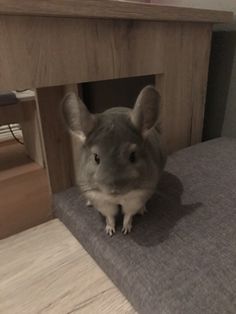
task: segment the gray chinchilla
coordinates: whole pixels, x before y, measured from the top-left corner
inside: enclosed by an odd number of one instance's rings
[[[160,103],[160,97],[158,92],[151,86],[147,86],[140,92],[133,109],[118,107],[112,108],[100,114],[91,114],[87,109],[81,99],[77,97],[75,93],[69,92],[65,97],[62,103],[62,110],[64,119],[72,135],[80,139],[81,145],[79,152],[78,164],[77,183],[83,193],[91,204],[99,210],[106,218],[106,233],[112,235],[115,231],[115,217],[120,206],[124,215],[123,226],[122,232],[126,234],[130,232],[132,227],[132,219],[135,214],[144,212],[147,200],[151,197],[155,190],[165,164],[166,158],[161,144],[160,135],[157,125]]]

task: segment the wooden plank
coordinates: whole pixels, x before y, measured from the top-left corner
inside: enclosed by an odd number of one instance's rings
[[[6,169],[1,171],[0,174],[0,182],[6,181],[7,180],[18,176],[23,175],[26,173],[32,172],[41,169],[37,163],[27,161],[29,162],[27,164],[23,164],[16,167]]]
[[[57,192],[65,189],[71,186],[73,181],[72,176],[73,167],[72,162],[72,155],[69,135],[66,131],[62,119],[60,109],[60,104],[64,96],[65,91],[63,87],[59,86],[60,87],[50,87],[37,89],[36,94],[37,111],[39,116],[42,139],[45,156],[46,167],[48,172],[48,176],[50,184],[51,192]]]
[[[21,104],[23,118],[21,122],[21,126],[24,140],[24,145],[27,153],[31,158],[33,160],[43,167],[44,165],[43,153],[42,148],[41,137],[39,125],[38,115],[37,115],[35,98],[34,96],[34,100],[28,101],[22,101]]]
[[[161,5],[171,6],[180,7],[195,8],[199,8],[209,10],[223,10],[235,12],[233,13],[236,14],[236,4],[235,0],[226,0],[222,1],[208,0],[197,0],[199,1],[193,0],[148,0],[148,2],[153,3],[155,3]],[[142,3],[143,0],[141,0]]]
[[[12,168],[17,168],[23,165],[27,165],[32,162],[31,161],[29,157],[25,154],[25,151],[24,146],[16,142],[12,138],[12,140],[0,142],[0,176],[1,178],[3,172]]]
[[[38,87],[62,85],[134,76],[138,76],[164,72],[162,61],[163,57],[162,38],[167,24],[150,22],[135,21],[74,19],[39,17],[20,17],[0,16],[0,66],[1,70],[0,83],[0,89],[22,89],[32,87]]]
[[[16,96],[17,98],[20,102],[31,101],[35,100],[35,91],[31,90],[25,90],[23,91],[12,91]]]
[[[18,313],[77,313],[84,314],[99,313],[103,314],[118,313],[134,314],[136,313],[129,303],[77,241],[65,227],[57,220],[53,220],[49,222],[4,240],[0,244],[0,292],[0,312],[5,314]]]
[[[89,0],[84,1],[82,0],[44,0],[38,1],[28,0],[24,0],[20,2],[16,0],[0,0],[0,13],[14,15],[19,14],[24,15],[53,16],[76,17],[105,18],[128,19],[134,19],[168,21],[187,21],[220,23],[221,22],[226,23],[231,21],[233,15],[229,12],[221,11],[186,8],[181,8],[173,6],[162,6],[154,4],[137,3],[133,2],[125,1]]]
[[[15,176],[12,175],[4,180],[0,180],[0,238],[3,238],[49,220],[52,216],[50,205],[49,188],[45,169],[40,168],[32,170],[30,166],[28,171],[28,167],[24,167],[24,172],[19,173]]]
[[[51,216],[49,189],[47,178],[46,171],[30,160],[27,156],[22,145],[14,142],[10,142],[6,143],[1,143],[0,148],[0,239],[48,220]]]
[[[43,166],[44,163],[43,158],[41,143],[41,139],[39,129],[39,124],[38,117],[36,113],[35,94],[33,91],[29,91],[22,92],[22,93],[13,91],[16,95],[17,99],[17,104],[5,105],[0,106],[0,125],[16,123],[20,123],[22,130],[24,141],[24,145],[29,156],[40,165]]]
[[[22,107],[20,103],[15,103],[17,104],[5,105],[1,105],[0,108],[0,125],[16,123],[19,123],[23,118],[22,111]]]
[[[42,166],[44,165],[43,158],[41,143],[41,139],[39,129],[39,123],[36,111],[35,96],[35,92],[31,90],[27,90],[21,92],[13,91],[17,98],[17,103],[12,105],[6,105],[0,107],[0,124],[20,123],[22,130],[24,141],[24,145],[27,152],[31,159],[35,161]]]
[[[182,24],[176,32],[173,31],[173,26],[169,24],[169,30],[166,30],[166,39],[163,43],[167,52],[165,56],[165,71],[163,75],[163,87],[164,95],[162,95],[164,103],[163,106],[163,135],[169,152],[172,152],[195,143],[201,141],[206,89],[206,81],[208,69],[210,40],[212,28],[211,25]]]
[[[202,136],[204,120],[205,108],[207,85],[208,73],[209,61],[211,45],[211,35],[212,37],[211,25],[209,28],[205,27],[203,31],[197,30],[195,35],[193,44],[192,65],[193,69],[192,82],[192,113],[191,136],[191,145],[198,143],[202,141]],[[201,43],[201,48],[199,45],[199,40]]]

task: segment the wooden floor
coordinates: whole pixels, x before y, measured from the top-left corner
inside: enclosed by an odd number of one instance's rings
[[[41,223],[46,221],[51,218],[49,187],[46,172],[46,170],[28,158],[24,150],[24,146],[14,141],[0,143],[0,239]]]
[[[51,313],[60,314],[68,313],[93,314],[101,313],[108,314],[132,314],[136,312],[113,284],[100,269],[66,228],[56,218],[46,223],[0,241],[0,314],[18,314],[22,313],[27,314]]]

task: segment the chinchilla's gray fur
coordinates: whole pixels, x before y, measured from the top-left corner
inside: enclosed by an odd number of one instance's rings
[[[157,91],[151,86],[147,86],[140,93],[132,110],[127,108],[120,107],[116,107],[99,114],[91,114],[81,100],[72,92],[67,94],[64,99],[62,106],[64,119],[73,137],[79,138],[80,144],[79,154],[76,159],[77,164],[76,181],[82,193],[84,193],[90,203],[102,213],[106,218],[106,232],[111,236],[115,231],[115,216],[120,206],[124,214],[123,231],[125,234],[131,231],[132,223],[132,217],[137,213],[143,213],[145,209],[145,204],[154,192],[164,167],[166,159],[161,142],[160,135],[157,125],[159,113],[160,97]]]

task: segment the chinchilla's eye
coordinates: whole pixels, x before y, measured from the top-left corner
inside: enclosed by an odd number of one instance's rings
[[[129,156],[129,160],[131,163],[135,163],[136,161],[136,153],[135,152],[131,152],[131,154]]]
[[[98,154],[95,153],[94,155],[94,159],[97,165],[98,164],[100,163],[100,159],[98,155]]]

